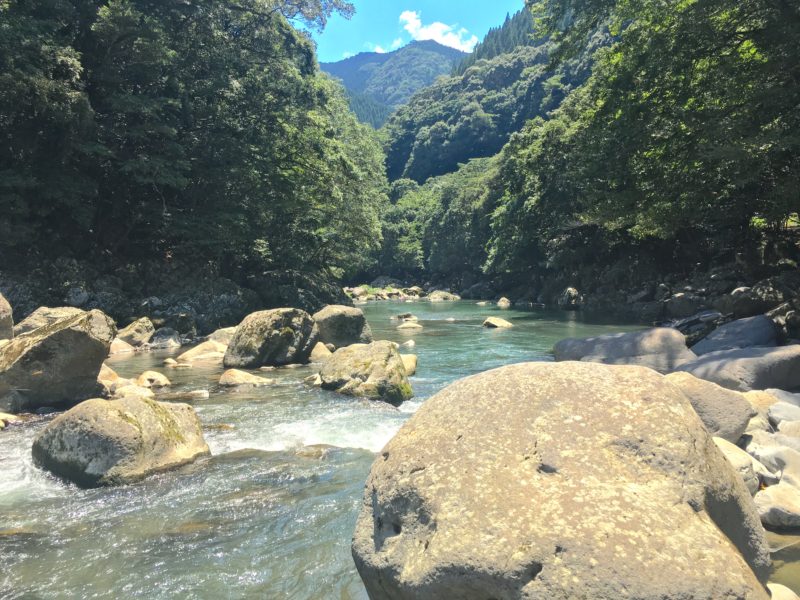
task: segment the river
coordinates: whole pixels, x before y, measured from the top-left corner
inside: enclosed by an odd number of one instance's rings
[[[302,380],[314,371],[311,367],[278,370],[267,374],[279,382],[274,386],[246,392],[223,391],[214,387],[223,367],[198,365],[188,370],[161,369],[166,353],[153,353],[110,359],[107,363],[125,378],[155,367],[173,380],[172,391],[209,390],[209,399],[194,402],[213,456],[181,469],[149,478],[135,485],[86,491],[59,481],[32,466],[30,455],[31,442],[48,418],[0,432],[0,598],[275,598],[360,600],[367,597],[350,557],[350,541],[366,476],[376,453],[429,396],[456,379],[505,364],[533,360],[548,361],[551,345],[565,337],[595,335],[629,328],[615,324],[588,324],[572,313],[506,310],[469,303],[375,303],[363,307],[377,340],[415,341],[419,363],[418,373],[411,380],[416,396],[399,409],[306,387]],[[407,310],[418,316],[424,329],[410,332],[398,331],[390,316]],[[495,315],[513,321],[515,329],[489,330],[480,327],[485,317]],[[796,584],[790,564],[777,579],[789,585]]]

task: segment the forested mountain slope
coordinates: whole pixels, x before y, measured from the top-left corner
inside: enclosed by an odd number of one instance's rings
[[[473,158],[492,156],[500,150],[514,132],[519,131],[529,119],[546,114],[557,107],[569,92],[584,81],[589,73],[591,51],[607,41],[607,36],[600,32],[592,39],[587,50],[580,56],[565,62],[554,70],[550,64],[552,44],[532,37],[518,35],[518,23],[526,23],[518,19],[506,21],[504,27],[492,34],[493,48],[512,47],[511,51],[476,61],[461,74],[440,80],[419,92],[392,116],[385,127],[386,134],[387,172],[390,180],[406,177],[422,183],[429,177],[452,172],[461,164]],[[524,39],[524,45],[513,47],[516,39]]]
[[[422,91],[386,125],[389,136],[387,165],[393,184],[392,207],[384,221],[385,236],[395,250],[382,253],[382,272],[420,272],[459,288],[477,280],[500,280],[522,286],[531,299],[573,285],[611,299],[608,310],[625,303],[624,289],[641,294],[643,311],[659,280],[686,280],[689,273],[732,264],[733,284],[796,267],[800,254],[796,236],[800,204],[800,43],[800,6],[789,2],[716,0],[664,6],[645,1],[580,3],[570,0],[530,3],[541,20],[540,40],[548,36],[554,41],[476,63],[459,79],[448,79]],[[534,115],[493,109],[498,97],[519,98],[520,87],[562,90],[563,102],[510,102],[518,107],[548,107]],[[568,73],[573,60],[585,66],[585,78],[563,87],[564,78],[530,77],[534,69],[545,69],[550,59],[558,74]],[[505,131],[510,140],[493,159],[474,161],[454,171],[456,165],[476,156],[490,156],[502,137],[495,125],[526,122],[519,132]],[[499,65],[534,55],[537,61],[532,68],[502,71]],[[605,23],[612,36],[598,43],[598,23]],[[430,176],[452,171],[418,186]]]
[[[394,109],[406,103],[416,91],[431,84],[440,76],[449,74],[458,63],[467,55],[463,52],[444,46],[434,41],[414,41],[400,49],[387,53],[364,53],[333,63],[321,63],[321,69],[341,80],[353,99],[350,105],[362,121],[379,127]],[[383,107],[382,113],[377,107]]]
[[[504,53],[510,52],[521,46],[535,44],[535,30],[532,12],[523,8],[512,16],[507,15],[503,24],[497,27],[491,28],[483,40],[476,46],[474,50],[461,61],[454,70],[455,75],[463,74],[468,68],[480,60],[487,60]]]

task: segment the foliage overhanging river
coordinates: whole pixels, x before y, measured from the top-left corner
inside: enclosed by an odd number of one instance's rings
[[[350,540],[367,473],[376,453],[427,398],[457,378],[506,364],[531,360],[550,360],[549,350],[558,339],[622,330],[620,326],[587,324],[568,313],[501,311],[516,327],[511,330],[486,330],[480,326],[486,316],[501,314],[497,308],[466,303],[420,304],[381,303],[363,307],[377,339],[415,340],[420,369],[412,381],[416,396],[398,410],[380,403],[371,403],[309,388],[301,382],[313,371],[310,367],[274,371],[278,386],[246,392],[219,391],[214,388],[222,367],[201,367],[167,372],[175,390],[209,389],[211,398],[195,402],[213,457],[182,469],[150,478],[138,485],[85,491],[58,481],[33,467],[30,457],[31,441],[47,420],[0,432],[0,598],[173,598],[239,598],[360,599],[366,596],[350,556]],[[109,364],[123,376],[132,376],[152,367],[160,371],[164,352],[110,360]],[[389,316],[410,310],[419,317],[425,329],[410,333],[399,331]],[[795,564],[777,571],[775,579],[796,586]],[[791,561],[796,539],[783,537]]]

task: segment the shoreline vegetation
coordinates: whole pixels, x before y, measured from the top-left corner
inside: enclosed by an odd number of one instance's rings
[[[423,44],[389,57],[360,56],[386,67],[372,88],[353,89],[320,71],[312,36],[334,15],[350,16],[355,7],[345,0],[268,0],[164,2],[141,0],[12,0],[0,4],[0,424],[0,446],[14,431],[25,431],[25,462],[63,484],[57,493],[135,485],[176,469],[207,469],[215,458],[202,401],[249,392],[268,400],[285,384],[305,403],[307,394],[408,416],[369,470],[352,539],[352,559],[370,599],[592,598],[798,600],[800,591],[775,583],[776,561],[800,529],[800,6],[783,0],[685,2],[534,0],[489,33],[472,56]],[[432,336],[449,335],[413,314],[424,303],[444,305],[487,309],[472,326],[489,340],[533,334],[513,311],[565,310],[590,320],[640,325],[615,334],[560,339],[542,361],[520,354],[506,365],[452,381],[417,402]],[[393,307],[389,340],[375,335],[362,309],[377,301]],[[148,352],[169,352],[162,365],[122,377],[113,367]],[[430,72],[446,73],[425,87],[409,63],[422,48]],[[323,462],[333,447],[302,446],[296,456]],[[177,378],[198,381],[192,389],[172,386]]]

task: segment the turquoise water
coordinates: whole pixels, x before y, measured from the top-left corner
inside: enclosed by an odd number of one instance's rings
[[[253,598],[358,599],[367,598],[350,557],[350,541],[364,483],[374,456],[429,396],[460,377],[514,362],[551,359],[548,350],[563,337],[592,335],[627,329],[620,326],[582,323],[575,314],[509,311],[467,303],[418,303],[374,303],[363,307],[377,340],[415,341],[419,361],[418,374],[411,379],[416,396],[399,409],[305,387],[302,380],[314,371],[309,367],[279,370],[268,374],[279,381],[277,386],[242,393],[218,390],[214,385],[223,368],[211,365],[176,371],[160,368],[165,353],[110,359],[109,364],[123,376],[133,376],[153,367],[173,379],[173,391],[209,390],[209,399],[193,402],[205,427],[212,458],[121,488],[82,490],[59,481],[33,467],[30,458],[31,441],[47,420],[0,432],[0,598]],[[391,315],[408,311],[419,317],[424,329],[408,333],[397,330]],[[488,330],[480,327],[485,316],[502,316],[516,324],[512,330]]]

